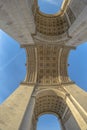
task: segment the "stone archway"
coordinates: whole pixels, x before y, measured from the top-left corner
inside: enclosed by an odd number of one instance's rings
[[[0,27],[7,32],[18,41],[21,43],[21,46],[26,48],[27,52],[27,73],[25,81],[20,86],[8,100],[1,106],[0,111],[0,118],[1,116],[0,125],[0,129],[7,130],[12,130],[10,129],[19,130],[35,130],[33,123],[37,122],[36,118],[38,118],[39,114],[43,113],[46,111],[53,111],[58,114],[63,122],[63,126],[65,130],[87,130],[87,103],[85,100],[87,97],[87,93],[82,90],[69,80],[67,73],[67,58],[69,50],[77,46],[79,44],[84,42],[82,41],[87,41],[87,4],[86,0],[63,0],[70,2],[67,7],[68,8],[63,8],[63,14],[65,15],[59,16],[52,16],[50,17],[46,15],[41,14],[38,9],[36,4],[38,4],[36,0],[14,0],[10,2],[10,0],[3,0],[0,4]],[[39,92],[36,94],[35,96],[35,92]],[[41,104],[40,102],[41,99]]]
[[[36,92],[35,97],[35,103],[33,115],[32,121],[31,125],[32,124],[31,128],[32,130],[36,130],[37,120],[38,122],[38,117],[43,114],[50,113],[52,113],[58,116],[59,119],[62,127],[62,130],[68,130],[68,128],[70,129],[79,130],[79,127],[73,116],[71,111],[66,101],[66,93],[63,91],[58,90],[54,89],[44,89],[42,90],[38,90],[40,91]],[[70,121],[67,128],[67,124],[69,119],[73,121],[73,122],[70,123]],[[74,126],[73,124],[74,122]]]
[[[63,99],[64,99],[64,94],[61,94],[61,92],[58,92],[58,93],[54,90],[47,89],[49,90],[45,89],[47,90],[43,90],[39,92],[37,92],[36,100],[35,104],[34,113],[33,121],[34,123],[36,118],[37,120],[39,116],[43,114],[50,113],[52,113],[58,116],[60,120],[61,120],[65,110],[67,106]],[[63,124],[62,127],[64,127]]]
[[[37,120],[40,115],[45,113],[52,112],[57,114],[61,122],[62,129],[65,130],[86,130],[87,127],[86,120],[85,106],[84,105],[84,110],[81,108],[80,103],[78,99],[77,97],[76,99],[77,94],[73,93],[73,90],[71,94],[71,90],[70,87],[72,87],[72,88],[77,90],[80,95],[78,95],[78,96],[81,102],[81,97],[83,94],[83,92],[85,97],[87,95],[79,88],[74,85],[76,84],[71,84],[66,87],[62,87],[55,89],[57,88],[51,88],[51,87],[47,89],[45,88],[40,88],[33,91],[31,98],[28,104],[22,121],[20,126],[19,130],[36,130]],[[83,103],[82,101],[81,103]]]

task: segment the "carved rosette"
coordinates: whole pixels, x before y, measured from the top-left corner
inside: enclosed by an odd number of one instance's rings
[[[38,60],[37,65],[38,69],[37,67],[38,72],[37,79],[38,84],[46,85],[59,84],[58,71],[58,60],[60,47],[51,45],[37,45],[37,54]]]
[[[26,77],[24,82],[27,83],[31,84],[32,82],[32,84],[45,85],[59,85],[63,83],[69,83],[70,81],[70,80],[67,73],[67,60],[69,52],[71,48],[67,47],[60,46],[54,45],[50,45],[36,44],[38,45],[28,46],[24,47],[26,48],[27,58],[27,72]]]
[[[68,54],[71,48],[67,47],[65,47],[54,45],[46,45],[36,44],[38,45],[30,46],[26,46],[25,49],[26,47],[27,59],[27,72],[26,77],[24,82],[28,83],[32,83],[35,84],[33,83],[40,85],[60,85],[62,83],[66,83],[70,82],[70,80],[67,73],[67,60]]]
[[[38,98],[36,98],[36,103],[34,113],[36,118],[39,118],[37,117],[41,115],[41,114],[49,112],[50,113],[54,113],[58,115],[60,116],[58,117],[62,117],[66,107],[66,104],[62,98],[55,95],[49,95],[49,92],[48,95],[42,96]]]

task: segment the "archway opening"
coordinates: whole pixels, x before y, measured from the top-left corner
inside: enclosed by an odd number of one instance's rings
[[[61,6],[63,2],[63,0],[38,0],[38,4],[41,12],[45,13],[46,14],[54,14],[59,12],[61,8]]]
[[[37,130],[61,130],[60,121],[59,123],[58,117],[52,114],[45,114],[41,116],[38,118],[37,126]]]
[[[42,90],[38,93],[36,95],[35,105],[34,110],[33,121],[31,122],[36,124],[36,122],[38,121],[38,123],[39,123],[40,120],[41,118],[39,118],[43,116],[41,115],[45,116],[43,115],[51,114],[55,115],[55,117],[58,124],[59,122],[58,118],[59,120],[60,118],[60,124],[61,124],[63,115],[65,111],[66,108],[68,108],[66,103],[65,102],[63,98],[64,95],[61,94],[64,94],[59,92],[59,91],[57,92],[56,90],[56,92],[52,89],[53,90],[46,89],[48,90]],[[44,126],[45,126],[43,122],[41,124],[42,127],[43,125],[42,129],[37,123],[38,127],[37,127],[38,129],[36,130],[43,130],[43,127],[44,129],[49,130],[49,129],[56,130],[61,130],[60,127],[60,125],[57,125],[57,127],[53,127],[49,128],[51,127],[48,128],[48,127],[46,128],[46,127],[44,128]],[[46,117],[47,119],[47,121],[45,122],[52,123],[52,121],[50,121],[50,118],[47,118],[48,116]],[[64,127],[64,125],[61,126]],[[36,120],[38,119],[39,119],[39,120]]]
[[[26,74],[26,69],[25,65],[26,61],[26,53],[24,49],[20,48],[20,46],[18,42],[16,41],[11,37],[7,34],[1,30],[0,31],[0,104],[15,90],[24,79]]]
[[[80,87],[86,91],[87,91],[87,59],[86,61],[87,55],[87,42],[85,43],[80,45],[75,49],[77,50],[74,50],[70,51],[70,53],[68,59],[68,65],[69,63],[68,69],[68,73],[71,80],[73,81]]]

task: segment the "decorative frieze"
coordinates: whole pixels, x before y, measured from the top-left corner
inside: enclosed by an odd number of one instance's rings
[[[36,56],[37,54],[35,52],[35,47],[33,46],[28,46],[26,47],[27,61],[27,65],[26,63],[27,68],[27,72],[26,77],[24,82],[26,83],[30,83],[28,84],[32,83],[36,83]]]

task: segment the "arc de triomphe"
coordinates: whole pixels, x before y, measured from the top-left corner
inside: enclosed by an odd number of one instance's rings
[[[0,0],[0,28],[6,32],[20,43],[20,46],[26,49],[27,61],[26,65],[27,69],[26,79],[20,85],[16,91],[0,106],[0,130],[36,130],[37,121],[39,116],[43,114],[48,113],[56,114],[59,119],[61,124],[62,130],[87,130],[87,93],[80,88],[73,82],[69,79],[67,72],[67,58],[70,50],[75,48],[80,44],[87,41],[87,0],[64,0],[61,8],[58,13],[53,15],[49,15],[42,13],[39,9],[37,0]]]

